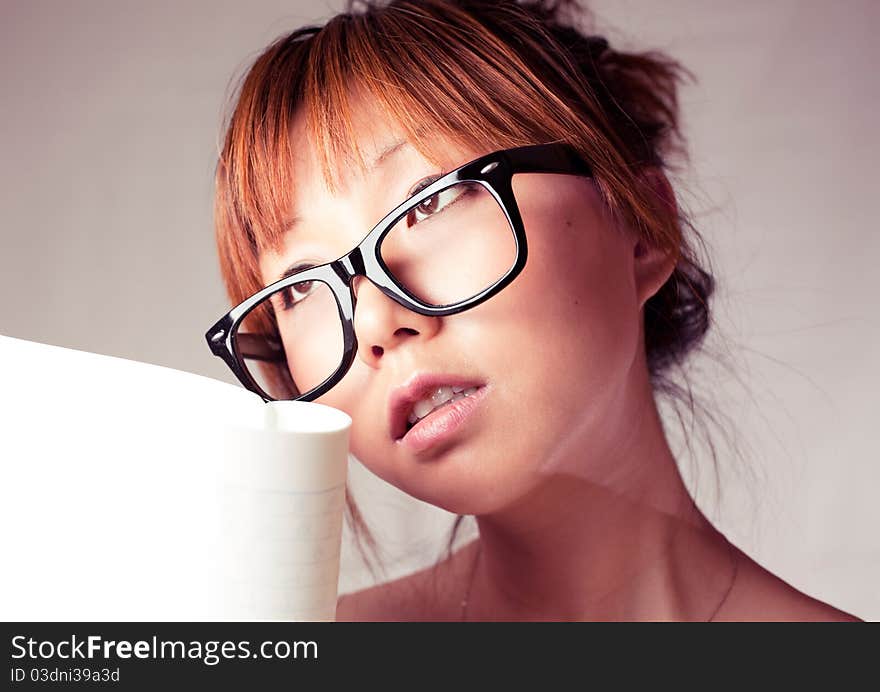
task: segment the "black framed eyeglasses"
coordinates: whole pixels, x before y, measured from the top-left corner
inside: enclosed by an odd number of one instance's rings
[[[446,316],[462,312],[486,301],[512,282],[525,266],[527,255],[526,234],[513,191],[513,175],[520,173],[560,173],[592,177],[592,169],[568,145],[552,143],[499,150],[469,162],[423,187],[381,219],[356,247],[340,258],[317,266],[292,265],[283,277],[240,303],[213,325],[205,335],[211,351],[226,362],[241,384],[267,401],[284,400],[312,401],[326,393],[343,378],[353,364],[358,346],[354,328],[355,296],[352,279],[364,275],[388,297],[416,313],[432,316]]]

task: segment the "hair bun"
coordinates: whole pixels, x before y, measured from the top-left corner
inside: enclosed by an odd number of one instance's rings
[[[593,35],[586,37],[587,48],[590,54],[595,58],[601,56],[609,47],[609,43],[606,38],[596,35]]]

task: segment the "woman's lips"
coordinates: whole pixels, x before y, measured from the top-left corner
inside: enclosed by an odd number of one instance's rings
[[[467,388],[483,386],[485,382],[466,376],[449,373],[433,373],[424,371],[414,373],[407,381],[393,389],[390,394],[388,404],[388,427],[392,440],[399,441],[407,432],[407,420],[415,405],[419,400],[432,395],[440,388],[444,387],[457,388],[455,387]]]
[[[479,406],[489,391],[488,385],[478,386],[476,391],[465,397],[444,405],[438,408],[419,421],[400,438],[395,443],[414,453],[419,453],[453,436]]]

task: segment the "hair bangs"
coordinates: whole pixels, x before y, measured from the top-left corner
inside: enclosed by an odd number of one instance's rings
[[[337,16],[313,40],[309,57],[304,96],[308,137],[315,144],[324,180],[331,191],[339,189],[343,171],[355,166],[361,175],[367,168],[353,121],[354,110],[365,105],[400,128],[401,132],[426,159],[437,164],[450,143],[480,152],[544,141],[559,140],[559,127],[543,129],[534,125],[554,120],[552,110],[541,106],[541,100],[523,92],[523,72],[510,69],[515,56],[499,58],[503,45],[493,46],[477,40],[466,30],[467,14],[452,23],[441,21],[439,15],[427,16],[435,21],[427,21],[424,6],[419,13],[407,12],[405,3],[369,14]],[[532,73],[526,83],[537,83]],[[455,12],[455,8],[446,6],[444,12]]]

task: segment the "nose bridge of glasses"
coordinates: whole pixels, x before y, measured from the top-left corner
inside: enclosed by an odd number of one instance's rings
[[[357,300],[359,287],[362,282],[368,280],[366,267],[361,249],[357,246],[346,256],[341,258],[332,265],[337,274],[346,285],[350,287],[353,295],[353,299]]]
[[[356,275],[366,276],[365,267],[362,253],[359,247],[355,247],[347,256],[340,258],[337,263],[333,263],[333,267],[339,277],[344,281],[346,285],[351,285],[352,280]]]

